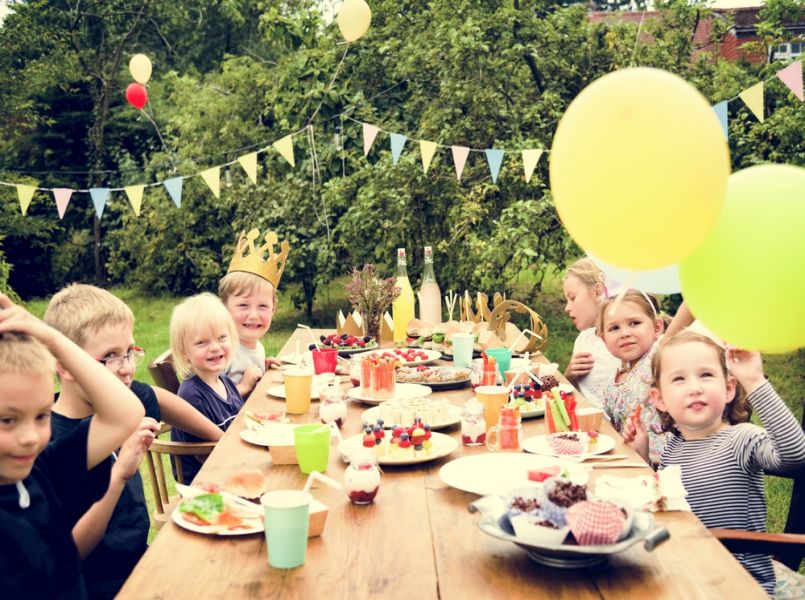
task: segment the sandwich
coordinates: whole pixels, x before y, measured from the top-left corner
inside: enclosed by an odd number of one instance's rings
[[[261,496],[266,491],[267,485],[267,479],[262,471],[255,469],[249,469],[231,476],[222,484],[221,489],[236,496],[247,499],[255,499]]]

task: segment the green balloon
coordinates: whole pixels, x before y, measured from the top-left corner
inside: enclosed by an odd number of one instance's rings
[[[805,346],[805,169],[793,166],[768,164],[753,167],[734,173],[729,177],[724,207],[715,225],[703,242],[679,266],[682,293],[692,313],[706,326],[730,344],[743,348],[769,353],[785,353]]]

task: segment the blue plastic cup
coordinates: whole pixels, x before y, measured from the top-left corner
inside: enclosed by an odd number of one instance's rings
[[[299,490],[278,490],[268,492],[261,497],[261,503],[264,508],[265,524],[265,533],[268,555],[268,562],[270,566],[280,569],[288,569],[297,567],[304,564],[306,556],[309,520],[309,509],[312,497],[309,493]]]

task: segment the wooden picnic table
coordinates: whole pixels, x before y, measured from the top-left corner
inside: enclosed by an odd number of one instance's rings
[[[584,570],[562,570],[535,564],[519,546],[487,536],[476,526],[480,515],[468,513],[467,506],[479,496],[446,486],[437,475],[441,466],[454,458],[488,450],[461,446],[459,426],[441,431],[459,439],[459,447],[448,457],[412,466],[383,467],[380,489],[374,503],[363,507],[351,504],[345,494],[325,486],[314,487],[313,496],[331,507],[323,536],[310,539],[305,565],[288,571],[268,567],[264,534],[230,537],[207,536],[184,530],[170,521],[165,524],[121,591],[119,598],[321,598],[458,599],[477,598],[631,598],[767,598],[760,586],[690,512],[655,513],[656,525],[669,528],[671,538],[650,553],[639,543],[609,559],[607,565]],[[269,489],[302,488],[306,478],[295,465],[273,467],[267,449],[244,442],[239,436],[245,427],[242,413],[238,416],[202,468],[196,481],[222,483],[229,474],[248,468],[262,469],[268,477]],[[279,373],[272,370],[260,381],[244,407],[255,412],[282,409],[283,401],[267,396],[266,389],[279,380]],[[345,437],[359,433],[364,406],[350,401],[343,432]],[[327,474],[342,481],[345,465],[333,443]],[[437,393],[457,405],[473,395],[469,388]],[[524,437],[543,433],[543,419],[523,420]],[[614,452],[637,456],[605,422],[602,432],[618,439]],[[307,345],[307,333],[298,330],[290,337],[281,354],[292,353],[298,340]],[[647,469],[595,469],[591,478],[602,472],[627,476],[651,472]],[[318,409],[315,400],[309,414],[293,418],[294,422],[316,421]]]

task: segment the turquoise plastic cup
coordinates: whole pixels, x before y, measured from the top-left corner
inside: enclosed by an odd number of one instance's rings
[[[309,520],[309,509],[312,497],[309,493],[299,490],[279,490],[268,492],[261,497],[261,503],[264,509],[265,525],[265,534],[268,556],[268,562],[270,566],[281,569],[295,568],[304,564],[306,556]]]
[[[502,377],[505,379],[505,371],[510,370],[512,354],[509,348],[502,347],[500,348],[493,348],[485,350],[487,356],[495,358],[497,365]]]
[[[474,335],[470,333],[457,333],[452,335],[451,339],[453,356],[454,366],[460,368],[468,368],[472,360],[474,340]]]
[[[330,441],[331,431],[328,425],[322,424],[301,425],[294,429],[294,444],[300,470],[303,474],[308,474],[313,470],[324,473],[327,469],[329,459]]]

